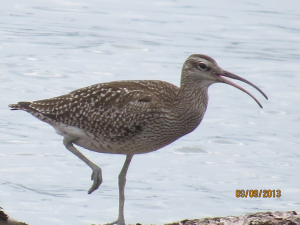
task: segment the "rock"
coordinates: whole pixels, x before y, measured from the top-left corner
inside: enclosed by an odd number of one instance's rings
[[[165,224],[166,225],[300,225],[300,211],[290,211],[282,212],[276,211],[278,212],[263,212],[253,213],[242,216],[236,216],[218,217],[198,219],[188,220],[188,219],[177,222]],[[0,206],[0,225],[28,225],[28,224],[11,219],[8,215],[4,213],[3,209]],[[143,225],[138,223],[135,225]]]
[[[261,212],[250,214],[243,216],[234,216],[220,217],[208,218],[189,220],[183,220],[179,222],[171,223],[165,225],[300,225],[300,212],[292,211],[282,212],[278,212],[271,213],[273,212]]]
[[[0,208],[0,225],[28,225],[28,224],[14,220],[14,219],[9,218],[9,216],[5,213],[1,207]]]

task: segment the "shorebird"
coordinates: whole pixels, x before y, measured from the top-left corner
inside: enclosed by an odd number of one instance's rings
[[[183,65],[180,88],[168,82],[156,80],[143,80],[117,81],[96,84],[73,91],[68,94],[48,99],[29,102],[21,102],[9,105],[14,110],[23,110],[31,114],[38,119],[51,125],[57,133],[63,136],[63,143],[65,147],[88,165],[92,170],[92,177],[93,183],[88,192],[90,194],[98,188],[102,182],[102,170],[75,148],[74,144],[95,152],[127,155],[126,159],[118,177],[119,191],[119,212],[117,220],[110,224],[124,225],[124,203],[125,199],[124,192],[128,167],[134,155],[155,151],[171,143],[196,129],[203,119],[208,103],[208,87],[214,83],[225,83],[236,87],[249,95],[262,107],[258,100],[246,90],[225,78],[226,77],[242,81],[255,88],[267,99],[266,95],[256,86],[247,80],[225,70],[218,66],[215,60],[209,56],[198,54],[190,55]]]

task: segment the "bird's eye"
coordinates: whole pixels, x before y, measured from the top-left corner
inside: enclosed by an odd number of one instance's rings
[[[198,64],[198,66],[199,68],[205,70],[203,69],[207,69],[207,68],[206,64],[205,64],[201,62]]]

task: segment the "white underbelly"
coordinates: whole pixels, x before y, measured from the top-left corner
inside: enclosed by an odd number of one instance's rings
[[[149,145],[142,144],[140,138],[134,138],[130,140],[113,141],[109,138],[98,135],[97,136],[92,133],[73,126],[66,125],[61,123],[61,124],[54,126],[55,129],[58,134],[64,136],[62,137],[74,139],[73,143],[84,148],[92,151],[104,153],[119,154],[139,154],[153,151],[158,149],[155,147],[149,148]]]

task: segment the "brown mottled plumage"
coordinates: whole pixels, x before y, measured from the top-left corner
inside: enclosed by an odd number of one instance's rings
[[[21,102],[9,105],[13,109],[20,109],[28,112],[37,118],[53,126],[57,133],[64,137],[64,146],[86,163],[93,171],[92,178],[94,182],[88,193],[91,193],[99,187],[102,181],[102,175],[101,168],[97,166],[80,153],[72,144],[75,144],[96,152],[119,154],[127,155],[124,165],[119,176],[119,216],[115,224],[125,224],[123,209],[124,205],[124,190],[127,170],[133,155],[154,151],[167,145],[192,131],[200,124],[206,111],[208,100],[207,90],[210,85],[217,82],[227,83],[247,93],[261,106],[261,105],[249,92],[223,77],[228,77],[246,82],[257,89],[267,98],[265,94],[253,84],[246,80],[220,68],[213,58],[205,55],[196,54],[190,56],[185,62],[182,69],[181,86],[177,87],[167,82],[150,80],[130,81],[118,81],[97,84],[76,90],[65,95],[49,99],[30,102]]]

